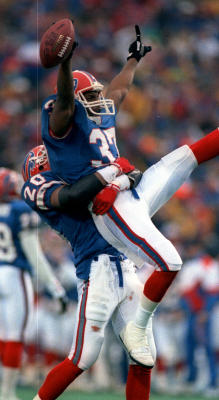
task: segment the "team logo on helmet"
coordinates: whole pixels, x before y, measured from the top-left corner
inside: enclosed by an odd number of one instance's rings
[[[44,145],[41,145],[34,148],[29,152],[25,158],[22,170],[22,173],[24,181],[28,180],[29,179],[33,176],[41,172],[44,172],[50,170],[50,167],[46,149]]]
[[[25,181],[26,179],[27,181],[28,177],[32,176],[31,173],[34,168],[35,168],[36,164],[35,165],[34,155],[33,151],[30,151],[25,158],[22,170],[22,174]]]
[[[73,82],[74,92],[77,88],[78,84],[78,80],[79,79],[75,78],[74,77]]]

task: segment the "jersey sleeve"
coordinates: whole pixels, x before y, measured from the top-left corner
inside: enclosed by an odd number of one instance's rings
[[[73,130],[76,128],[78,128],[86,133],[88,129],[88,121],[87,114],[84,107],[79,101],[75,99],[75,106],[74,117]]]
[[[54,106],[54,102],[56,101],[56,95],[52,95],[45,99],[42,105],[42,114],[41,118],[42,130],[42,138],[46,143],[50,142],[59,141],[64,141],[70,132],[75,133],[73,132],[79,130],[86,132],[87,130],[87,115],[85,110],[81,103],[75,98],[75,106],[73,122],[67,130],[65,134],[60,138],[55,136],[52,131],[49,127],[49,118]]]
[[[43,173],[34,176],[27,181],[24,185],[22,189],[22,197],[27,204],[34,210],[39,211],[37,210],[44,211],[52,209],[51,202],[51,196],[55,189],[56,189],[64,184],[60,181],[56,180],[52,174],[48,173]]]
[[[42,139],[45,140],[48,138],[46,137],[50,137],[49,126],[49,117],[53,109],[55,101],[56,101],[56,95],[52,95],[45,99],[45,100],[42,105],[41,121],[42,129]]]

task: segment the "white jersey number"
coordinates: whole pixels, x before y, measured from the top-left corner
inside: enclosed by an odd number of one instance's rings
[[[106,157],[109,159],[109,163],[114,162],[115,158],[109,148],[109,146],[107,140],[107,138],[110,144],[114,144],[117,149],[116,142],[115,133],[115,129],[116,128],[112,127],[111,128],[104,130],[98,129],[100,128],[93,129],[91,133],[89,138],[89,142],[92,144],[97,144],[97,140],[100,140],[99,150],[100,150],[102,157]],[[97,167],[104,164],[101,160],[91,160],[92,166]]]
[[[4,262],[13,262],[16,258],[17,256],[16,249],[13,243],[12,233],[9,227],[4,223],[0,223],[0,260]]]

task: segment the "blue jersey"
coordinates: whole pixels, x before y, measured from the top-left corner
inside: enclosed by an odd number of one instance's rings
[[[84,107],[79,101],[75,100],[75,107],[73,123],[66,134],[63,138],[56,138],[49,128],[49,117],[57,95],[52,95],[43,103],[42,112],[42,139],[47,149],[50,165],[53,172],[67,183],[73,183],[82,177],[93,173],[98,169],[115,160],[119,154],[116,144],[115,131],[115,115],[105,115],[101,117],[101,121],[98,125],[88,117]]]
[[[0,268],[4,265],[10,265],[17,268],[31,272],[31,267],[22,249],[22,248],[19,236],[22,231],[32,229],[36,229],[39,222],[39,217],[24,201],[20,200],[15,200],[9,203],[0,203]]]
[[[97,230],[95,225],[89,212],[84,211],[83,215],[78,215],[78,210],[75,210],[75,215],[70,216],[56,209],[52,208],[50,201],[51,195],[55,189],[61,186],[62,182],[50,171],[36,175],[26,182],[22,189],[22,196],[27,203],[32,209],[37,211],[40,216],[51,228],[55,230],[68,241],[69,241],[73,251],[73,261],[76,267],[76,276],[82,279],[88,279],[90,270],[91,263],[94,257],[103,254],[107,254],[120,257],[120,253],[104,240]]]

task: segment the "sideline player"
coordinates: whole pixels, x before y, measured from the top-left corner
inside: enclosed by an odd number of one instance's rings
[[[44,146],[39,146],[26,155],[23,172],[26,182],[23,187],[22,194],[25,200],[41,217],[46,222],[69,241],[72,247],[76,269],[78,296],[78,304],[72,348],[68,357],[61,363],[51,370],[35,398],[43,400],[52,400],[57,398],[66,388],[72,382],[85,370],[91,367],[98,357],[104,338],[104,329],[111,318],[115,333],[118,338],[121,331],[133,317],[142,290],[142,286],[136,275],[133,263],[128,260],[104,240],[97,230],[87,207],[92,198],[104,187],[103,179],[110,176],[110,170],[114,173],[120,169],[114,165],[109,166],[103,169],[96,174],[84,177],[73,185],[66,185],[51,171],[47,161]],[[149,399],[151,368],[155,361],[156,355],[152,331],[152,320],[147,330],[148,345],[153,358],[150,368],[136,364],[130,360],[126,389],[126,400]]]
[[[123,192],[118,197],[113,208],[101,218],[93,216],[98,229],[105,239],[139,266],[148,261],[153,264],[156,270],[145,284],[141,302],[136,314],[134,323],[130,323],[121,336],[133,358],[145,365],[149,365],[149,349],[144,347],[144,331],[151,314],[156,308],[181,267],[182,261],[172,243],[163,236],[152,223],[151,218],[156,211],[164,204],[191,173],[198,164],[214,157],[218,154],[219,140],[218,130],[216,130],[191,146],[183,146],[165,157],[157,164],[144,174],[137,191],[141,198],[137,201],[131,192]],[[50,96],[43,104],[42,115],[42,137],[48,152],[49,159],[52,171],[67,183],[73,183],[83,176],[102,168],[104,164],[112,162],[118,157],[115,135],[115,116],[132,83],[137,65],[141,59],[152,48],[142,45],[139,29],[136,25],[136,40],[130,46],[126,64],[121,71],[110,83],[106,92],[106,99],[102,95],[103,87],[90,73],[82,71],[72,71],[71,58],[63,62],[59,67],[57,85],[57,95]],[[94,212],[102,214],[106,209],[107,203],[112,204],[121,188],[114,185],[106,188],[102,194],[98,196],[94,203]]]
[[[33,307],[33,291],[31,278],[32,268],[39,278],[47,287],[53,297],[60,300],[62,307],[66,306],[65,291],[53,274],[50,266],[42,252],[37,236],[39,224],[39,218],[37,214],[31,210],[23,200],[19,199],[22,185],[22,179],[21,175],[14,171],[4,168],[0,168],[0,355],[2,362],[2,370],[0,400],[17,400],[15,390],[22,359],[22,355],[26,329]]]

